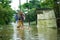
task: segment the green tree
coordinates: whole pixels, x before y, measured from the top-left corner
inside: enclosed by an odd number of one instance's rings
[[[40,2],[41,8],[53,8],[54,6],[54,0],[46,0],[42,2],[42,0]]]
[[[57,24],[57,28],[60,28],[60,0],[54,0],[54,8],[56,19]]]
[[[24,11],[23,12],[29,11],[28,12],[27,14],[29,14],[25,16],[28,17],[26,19],[27,21],[29,15],[29,20],[32,21],[36,21],[37,23],[37,18],[36,9],[39,8],[37,9],[44,8],[53,8],[54,6],[54,0],[44,0],[46,1],[40,0],[30,0],[29,3],[26,3],[20,6],[22,8],[20,9]],[[42,1],[43,1],[43,2],[42,3]],[[27,9],[29,10],[26,10]]]
[[[23,12],[29,12],[26,14],[26,17],[27,17],[26,20],[28,19],[28,16],[29,16],[29,19],[30,21],[36,21],[37,17],[35,12],[36,8],[40,8],[40,3],[39,0],[30,0],[29,3],[26,3],[20,6],[22,11],[23,10]],[[27,11],[26,9],[28,9]],[[29,10],[31,10],[29,11]],[[27,15],[28,14],[28,15]]]
[[[4,6],[4,8],[8,6],[9,7],[11,6],[9,5],[11,2],[11,0],[1,0],[0,2],[0,6],[1,4],[3,8]]]
[[[9,0],[1,0],[0,3],[0,24],[9,24],[10,23],[14,13],[15,13],[15,11],[11,9],[10,5],[8,5],[12,2]]]

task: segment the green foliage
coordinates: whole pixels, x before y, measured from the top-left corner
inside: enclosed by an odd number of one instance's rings
[[[40,3],[42,9],[43,8],[53,8],[54,6],[54,0],[46,0]]]
[[[1,2],[0,5],[0,24],[9,24],[10,23],[14,13],[15,13],[14,10],[12,10],[9,4],[10,3],[9,0],[4,0],[0,1]],[[5,2],[7,3],[4,3]],[[5,4],[6,4],[6,5],[5,6]]]
[[[21,8],[22,11],[25,13],[25,12],[29,12],[26,14],[26,21],[30,20],[30,21],[34,21],[38,18],[36,18],[36,13],[35,13],[36,8],[40,8],[40,2],[38,0],[31,0],[31,1],[29,1],[29,3],[26,3],[20,6],[19,8]],[[27,11],[26,9],[28,9]],[[30,11],[29,11],[30,10]]]
[[[28,12],[26,15],[26,20],[30,19],[28,20],[33,21],[37,20],[37,16],[36,11],[35,13],[36,8],[53,8],[54,4],[54,0],[46,0],[42,2],[42,0],[38,1],[40,0],[30,0],[29,3],[26,3],[20,6],[21,10],[24,12]],[[27,11],[24,9],[29,9]],[[30,10],[30,11],[29,12],[29,10]],[[28,14],[28,15],[27,16],[27,14]]]
[[[32,9],[33,8],[40,8],[40,2],[37,0],[32,0],[30,1],[28,2],[30,3],[26,3],[22,5],[24,8]]]
[[[9,5],[11,2],[11,0],[1,0],[0,3],[2,6],[2,7],[6,8],[4,7],[9,6],[10,8],[10,5]]]

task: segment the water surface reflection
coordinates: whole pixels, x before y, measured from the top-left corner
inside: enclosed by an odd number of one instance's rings
[[[38,29],[36,25],[30,25],[30,26],[26,25],[24,27],[25,27],[24,30],[20,30],[20,29],[14,29],[15,30],[15,32],[13,32],[13,29],[14,27],[9,27],[8,25],[6,28],[5,27],[2,28],[0,25],[0,40],[57,40],[57,35],[56,35],[57,34],[57,29],[54,29],[54,28],[48,28],[48,27],[44,27],[42,28],[42,27],[39,27]],[[29,30],[28,28],[30,28]],[[16,28],[16,27],[15,28]],[[15,36],[16,36],[16,37]],[[14,37],[15,37],[15,38]]]
[[[43,27],[44,28],[39,27],[38,30],[36,25],[30,25],[29,28],[30,26],[30,30],[26,28],[29,26],[25,26],[24,33],[24,40],[57,40],[57,34],[56,36],[57,32],[57,29],[53,28]],[[19,31],[20,31],[20,30],[19,29]]]
[[[12,40],[13,34],[13,30],[11,25],[0,25],[0,40]]]

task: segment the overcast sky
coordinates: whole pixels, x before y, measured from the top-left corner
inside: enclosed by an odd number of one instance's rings
[[[19,4],[19,0],[12,0],[11,7],[13,10],[18,10],[19,8],[18,9]],[[24,4],[26,1],[27,0],[21,0],[21,4]]]

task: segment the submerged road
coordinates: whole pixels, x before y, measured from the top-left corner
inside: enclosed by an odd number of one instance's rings
[[[49,28],[45,27],[47,28],[43,27],[45,28],[41,27],[37,29],[37,27],[38,26],[34,25],[29,26],[28,23],[25,23],[24,26],[24,30],[21,30],[19,27],[18,29],[16,23],[12,23],[14,27],[14,29],[13,40],[57,40],[57,36],[56,33],[57,35],[57,30],[53,28]]]

